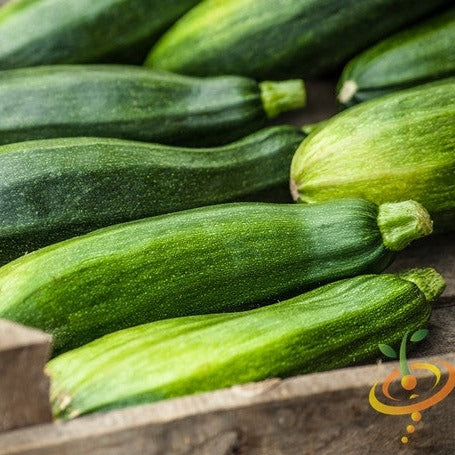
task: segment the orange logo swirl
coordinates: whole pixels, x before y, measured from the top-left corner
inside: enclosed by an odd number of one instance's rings
[[[421,401],[416,401],[411,404],[405,405],[389,405],[381,402],[376,395],[377,381],[372,387],[369,394],[370,405],[377,411],[389,415],[399,415],[410,414],[430,408],[441,401],[448,396],[455,387],[455,368],[450,364],[442,360],[437,362],[445,367],[448,373],[448,377],[446,383],[433,395]],[[426,370],[432,372],[435,378],[432,389],[435,389],[440,382],[441,374],[440,369],[435,365],[427,363],[414,363],[410,365],[410,369],[414,371],[421,370]],[[400,370],[396,368],[386,379],[382,387],[383,395],[393,401],[400,401],[391,395],[389,388],[393,381],[400,376]],[[414,394],[413,399],[418,397]]]

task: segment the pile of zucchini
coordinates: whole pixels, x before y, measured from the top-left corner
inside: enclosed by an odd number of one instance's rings
[[[426,2],[379,0],[286,0],[277,5],[269,0],[99,0],[9,0],[0,10],[0,317],[43,330],[53,336],[53,358],[48,364],[54,417],[66,419],[89,413],[217,389],[246,382],[338,368],[378,358],[380,343],[397,344],[406,333],[424,327],[431,315],[431,305],[444,290],[444,279],[431,267],[390,274],[382,274],[399,252],[420,237],[455,229],[455,11],[446,0]],[[270,125],[269,120],[306,104],[304,77],[340,76],[336,96],[345,110],[315,126]]]

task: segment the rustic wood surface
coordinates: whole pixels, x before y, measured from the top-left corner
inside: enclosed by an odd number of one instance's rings
[[[455,392],[434,407],[422,412],[423,418],[416,426],[417,432],[410,436],[411,441],[405,449],[399,440],[406,432],[406,426],[411,423],[410,416],[388,416],[377,413],[368,404],[368,391],[376,381],[384,378],[398,365],[395,363],[360,367],[288,379],[283,381],[273,380],[190,397],[81,418],[65,424],[46,425],[0,434],[0,455],[77,455],[82,454],[105,455],[148,455],[179,454],[209,455],[248,454],[254,455],[303,454],[396,454],[403,450],[407,454],[452,455],[455,447]],[[443,359],[455,365],[455,354],[449,354],[433,360]],[[418,383],[429,388],[430,377],[421,376]]]
[[[250,454],[254,455],[303,454],[420,454],[448,455],[455,453],[455,392],[433,408],[423,411],[423,418],[406,447],[399,440],[406,432],[406,426],[411,422],[409,416],[388,416],[377,413],[369,405],[368,392],[374,382],[385,378],[397,365],[396,361],[296,377],[285,380],[274,379],[260,383],[234,387],[230,389],[80,418],[68,423],[46,424],[0,434],[0,455],[67,455],[92,454],[97,455],[182,454],[207,455]],[[409,356],[414,359],[424,357],[426,361],[445,360],[455,365],[455,237],[451,234],[423,240],[399,255],[391,270],[420,266],[434,266],[444,275],[448,283],[445,294],[435,306],[431,320],[429,338]],[[419,384],[428,385],[429,377],[419,375]]]
[[[0,320],[0,432],[28,425],[51,421],[51,415],[49,401],[49,380],[44,374],[44,366],[50,354],[51,337],[40,332],[24,328],[16,324]]]

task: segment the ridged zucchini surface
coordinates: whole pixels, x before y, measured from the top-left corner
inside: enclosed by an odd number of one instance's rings
[[[271,118],[283,111],[303,106],[305,102],[305,92],[302,80],[258,83],[248,78],[233,76],[214,78],[194,78],[126,65],[55,65],[4,71],[0,73],[0,144],[38,139],[83,136],[110,137],[189,146],[202,146],[224,144],[240,138],[261,128]]]
[[[66,138],[21,142],[0,147],[0,265],[41,247],[112,224],[242,198],[263,198],[264,194],[254,194],[262,190],[275,191],[278,187],[286,189],[292,156],[305,136],[302,132],[292,126],[278,126],[265,129],[227,146],[201,149],[180,147],[104,138]]]
[[[158,36],[179,17],[200,1],[198,0],[9,0],[7,4],[0,9],[0,70],[39,65],[63,63],[84,63],[104,61],[111,59],[120,54],[116,59],[135,60],[144,55],[144,48],[150,47]]]
[[[312,205],[240,203],[204,207],[109,227],[35,251],[0,268],[0,317],[45,330],[53,335],[54,354],[73,348],[113,331],[151,321],[187,315],[239,310],[255,305],[273,302],[278,298],[334,280],[367,272],[379,272],[386,268],[394,258],[394,252],[403,248],[414,239],[431,232],[431,224],[425,209],[411,201],[380,206],[358,199],[346,199]]]
[[[379,355],[378,343],[397,344],[405,334],[426,325],[431,312],[430,302],[442,292],[444,285],[442,277],[432,269],[417,269],[404,275],[364,275],[330,284],[289,300],[246,312],[193,316],[156,322],[113,333],[80,348],[57,357],[46,366],[51,379],[51,396],[54,416],[65,419],[87,413],[160,400],[273,377],[284,377],[296,374],[327,370],[373,359]]]
[[[206,76],[210,75],[239,74],[259,79],[292,76],[300,77],[317,76],[334,70],[347,59],[379,40],[438,9],[452,3],[448,0],[416,1],[410,0],[248,0],[204,0],[192,9],[167,31],[151,51],[145,64],[153,67],[184,74]]]
[[[345,105],[350,105],[383,95],[388,93],[439,79],[455,76],[455,8],[403,31],[383,41],[354,58],[345,68],[338,84],[338,100]]]
[[[435,231],[455,230],[455,77],[443,80],[400,91],[354,106],[328,120],[305,139],[294,156],[291,171],[291,188],[294,199],[308,203],[318,202],[339,197],[362,197],[378,204],[389,201],[397,201],[411,198],[423,204],[433,216]]]

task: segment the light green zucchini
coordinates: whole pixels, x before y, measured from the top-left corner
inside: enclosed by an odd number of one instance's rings
[[[291,190],[294,200],[311,203],[342,197],[361,197],[377,203],[413,199],[423,204],[433,217],[436,231],[455,230],[455,77],[401,91],[354,106],[328,120],[322,127],[317,129],[304,140],[294,156],[291,168]]]
[[[455,76],[455,7],[446,12],[403,31],[383,41],[359,55],[349,62],[345,68],[338,84],[338,100],[345,105],[350,105],[395,91],[443,78]]]
[[[0,73],[0,144],[39,139],[86,136],[119,138],[188,146],[203,146],[225,144],[258,130],[281,112],[302,107],[305,103],[305,92],[302,80],[258,83],[250,79],[233,76],[214,78],[194,78],[150,70],[145,68],[123,65],[56,65],[4,71]]]
[[[360,199],[345,199],[313,205],[241,203],[205,207],[113,226],[33,252],[0,268],[0,317],[42,329],[52,334],[55,354],[81,345],[112,331],[156,320],[187,315],[239,310],[255,305],[273,302],[277,299],[330,281],[363,273],[383,271],[391,262],[396,253],[413,240],[431,232],[431,222],[425,209],[414,201],[378,206]]]
[[[114,58],[118,60],[139,61],[158,36],[179,17],[200,1],[198,0],[9,0],[7,5],[0,8],[0,70],[58,63],[79,63],[105,61]]]
[[[453,3],[448,0],[416,1],[410,0],[278,0],[204,0],[192,9],[164,34],[150,53],[145,65],[183,74],[206,76],[211,75],[236,74],[252,77],[257,79],[318,76],[335,70],[349,58],[379,40],[441,7]]]
[[[332,369],[370,360],[379,354],[378,343],[397,344],[406,333],[426,325],[431,312],[430,302],[440,295],[446,283],[434,269],[416,269],[403,275],[365,275],[329,284],[289,300],[246,312],[193,316],[151,323],[117,332],[53,359],[46,367],[51,379],[51,400],[55,417],[65,419],[88,413],[155,401],[264,379]]]
[[[66,138],[16,143],[0,147],[0,265],[27,253],[50,244],[112,224],[241,198],[257,199],[269,197],[262,189],[271,193],[287,186],[290,162],[295,151],[305,135],[292,126],[279,126],[265,129],[242,140],[223,147],[200,149],[183,148],[114,139],[94,138]]]

